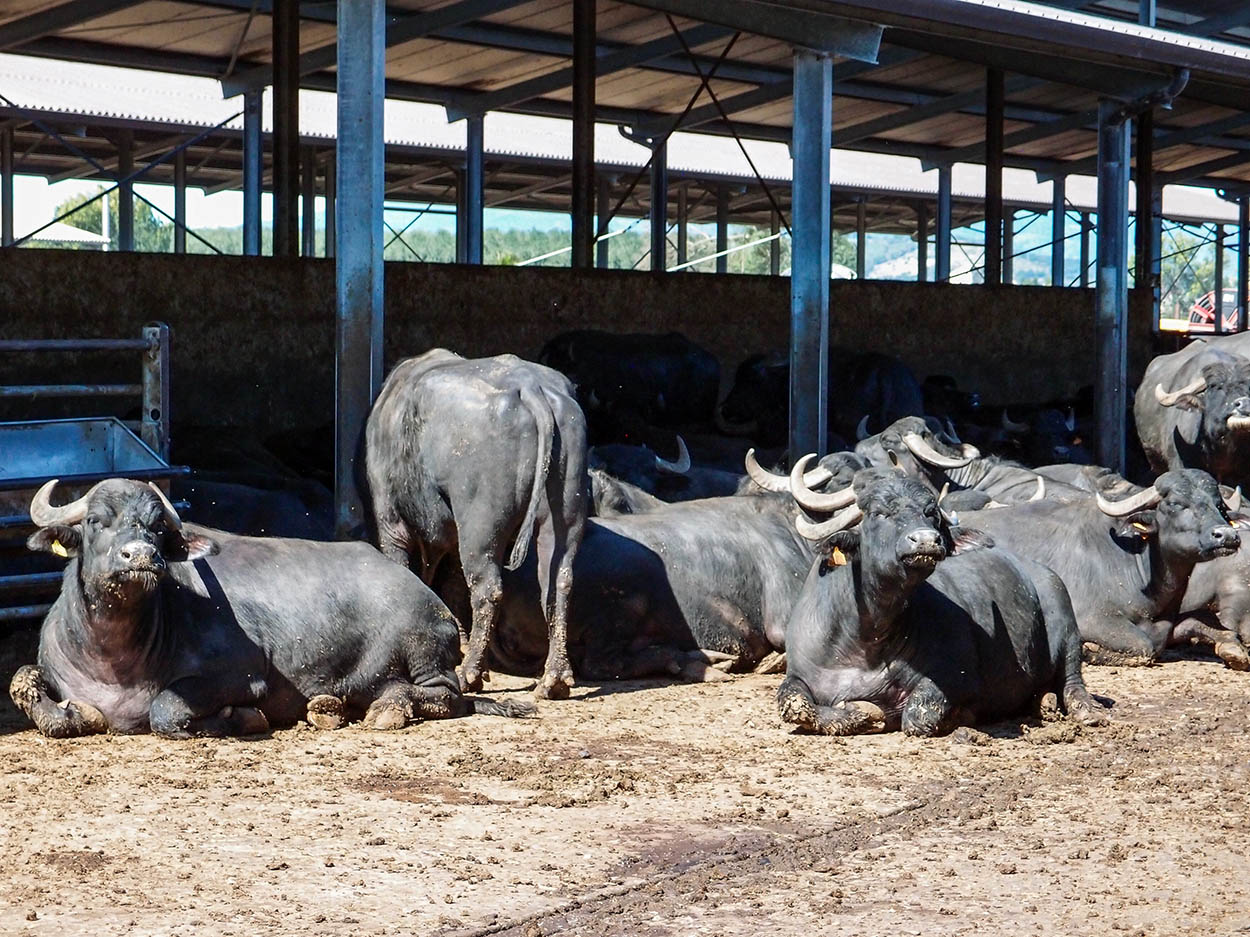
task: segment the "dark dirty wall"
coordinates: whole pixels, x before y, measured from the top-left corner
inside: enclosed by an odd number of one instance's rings
[[[0,338],[132,336],[146,320],[165,320],[173,329],[173,415],[176,422],[248,424],[266,430],[328,422],[333,414],[334,276],[333,262],[9,249],[0,253]],[[565,329],[595,327],[622,332],[680,330],[718,355],[729,379],[738,360],[756,351],[786,347],[789,281],[770,277],[687,275],[656,276],[646,272],[487,267],[393,263],[386,266],[386,363],[441,345],[473,357],[506,351],[532,357],[549,337]],[[931,373],[951,374],[966,388],[980,390],[986,402],[1038,400],[1071,393],[1094,378],[1092,290],[1026,287],[997,288],[872,281],[835,281],[832,285],[833,344],[896,354],[922,377]],[[137,362],[95,355],[55,359],[62,380],[137,381]],[[0,384],[47,379],[52,358],[42,367],[25,355],[0,358]],[[1130,371],[1139,374],[1150,354],[1149,315],[1133,314]],[[4,418],[56,415],[25,405],[3,411]]]

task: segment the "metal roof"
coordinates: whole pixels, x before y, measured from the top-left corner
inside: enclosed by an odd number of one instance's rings
[[[886,25],[878,65],[840,60],[835,69],[835,145],[935,160],[976,160],[984,138],[984,67],[1001,67],[1007,72],[1007,166],[1087,172],[1096,149],[1094,111],[1100,94],[1126,95],[1159,85],[1181,67],[1191,70],[1190,82],[1172,111],[1156,114],[1156,169],[1218,185],[1250,182],[1249,134],[1250,50],[1246,46],[1250,3],[1167,1],[1159,6],[1159,29],[1124,22],[1126,0],[1061,0],[1048,5],[1011,0],[772,0],[767,4],[736,0],[736,6],[759,7],[763,19],[788,13],[820,18],[834,15]],[[731,39],[732,49],[709,83],[744,137],[785,141],[790,130],[790,43],[683,16],[668,17],[664,10],[686,10],[714,20],[725,5],[685,0],[600,1],[597,15],[600,64],[596,93],[600,120],[654,129],[672,124]],[[389,97],[442,104],[457,114],[479,108],[557,116],[568,114],[571,10],[567,0],[396,0],[389,6],[387,75]],[[0,16],[0,48],[50,58],[149,68],[223,79],[230,88],[264,79],[271,52],[270,0],[67,0],[9,0]],[[301,47],[305,88],[333,89],[334,3],[301,3]],[[724,135],[732,129],[704,94],[688,116],[687,128]],[[693,62],[684,53],[673,26],[695,53]]]

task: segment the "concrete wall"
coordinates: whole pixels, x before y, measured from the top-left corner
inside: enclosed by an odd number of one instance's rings
[[[0,253],[0,338],[129,336],[148,320],[161,319],[173,327],[173,419],[183,422],[249,424],[265,430],[327,422],[332,418],[334,273],[332,261],[11,250]],[[681,331],[719,355],[729,377],[736,362],[756,351],[785,347],[788,334],[788,280],[766,277],[650,274],[645,272],[499,268],[397,263],[387,264],[387,362],[441,345],[471,357],[509,351],[532,357],[549,337],[565,329],[596,327],[616,331]],[[943,286],[879,281],[834,281],[832,343],[895,354],[919,374],[948,373],[989,402],[1036,400],[1068,394],[1093,381],[1093,290],[1010,287]],[[136,364],[102,356],[79,357],[56,367],[65,380],[137,380]],[[50,362],[40,365],[22,355],[0,359],[2,383],[49,377]],[[1135,314],[1131,335],[1131,370],[1138,374],[1150,355],[1149,315]],[[10,419],[47,414],[47,407],[8,406],[0,414]]]

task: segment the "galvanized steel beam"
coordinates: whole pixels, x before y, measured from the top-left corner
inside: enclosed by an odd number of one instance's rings
[[[929,226],[929,210],[928,201],[921,200],[916,203],[917,223],[917,282],[926,282],[928,278],[928,248]]]
[[[597,233],[596,256],[596,267],[604,269],[609,268],[610,252],[610,240],[603,237],[607,232],[609,217],[613,207],[612,194],[613,177],[605,174],[599,176],[597,187],[597,216],[596,225]]]
[[[14,239],[14,173],[13,150],[13,127],[7,126],[0,130],[0,247],[12,246]]]
[[[728,185],[721,183],[716,186],[716,213],[715,217],[716,237],[716,251],[718,255],[715,261],[715,271],[721,274],[728,273],[728,243],[729,207],[730,195]]]
[[[1243,193],[1238,198],[1238,237],[1237,264],[1238,330],[1245,330],[1247,326],[1247,307],[1250,303],[1250,194]]]
[[[1051,286],[1066,286],[1065,258],[1066,218],[1066,177],[1056,176],[1052,181],[1051,232]]]
[[[833,67],[831,57],[799,49],[793,55],[793,122],[791,310],[789,433],[789,453],[792,461],[809,452],[825,453],[827,445],[828,336],[831,254],[830,152],[832,144]]]
[[[130,177],[133,173],[133,130],[118,130],[116,141],[118,156],[118,245],[120,251],[131,251],[135,250],[134,231],[134,209],[133,182]]]
[[[861,280],[865,277],[867,227],[866,220],[866,201],[862,196],[856,199],[856,265],[855,270],[857,279]]]
[[[179,150],[174,156],[173,160],[174,192],[174,217],[173,244],[174,252],[180,254],[186,253],[186,187],[187,183],[186,174],[186,155],[185,150]]]
[[[472,116],[466,122],[466,150],[464,180],[464,255],[460,262],[479,265],[483,263],[485,187],[484,152],[484,117]]]
[[[595,54],[596,24],[596,0],[573,0],[573,40],[572,125],[573,140],[571,209],[571,266],[577,269],[586,269],[592,265],[594,240],[595,134],[594,116],[596,75]]]
[[[347,537],[361,528],[364,518],[355,483],[355,461],[370,406],[380,387],[383,369],[383,212],[384,156],[383,117],[385,45],[383,0],[338,0],[338,43],[337,200],[336,313],[335,518],[338,537]]]
[[[274,77],[272,100],[273,192],[273,256],[278,257],[294,256],[298,253],[299,139],[299,0],[274,0],[273,15],[272,50]]]
[[[951,167],[947,165],[940,165],[937,170],[938,174],[935,244],[935,282],[949,282],[951,257],[952,205],[952,190]]]
[[[1097,183],[1097,209],[1099,222],[1097,231],[1095,340],[1097,365],[1095,374],[1096,454],[1098,463],[1123,474],[1125,462],[1127,390],[1128,247],[1127,238],[1130,147],[1129,123],[1119,102],[1105,100],[1100,104],[1099,125],[1099,159]]]
[[[664,272],[667,268],[667,218],[668,196],[667,150],[666,140],[658,140],[651,143],[653,153],[649,172],[650,192],[649,220],[650,238],[650,267],[653,272]]]
[[[122,9],[137,5],[144,0],[71,0],[69,2],[42,9],[10,21],[0,27],[0,50],[11,49],[48,35],[54,34],[97,18],[103,17]]]
[[[314,151],[311,147],[306,146],[301,149],[301,181],[300,192],[301,214],[301,254],[305,257],[312,257],[316,255],[315,240],[315,230],[316,170]]]
[[[984,248],[983,274],[986,284],[999,285],[1004,281],[1003,272],[1004,235],[1003,230],[1004,213],[1003,204],[1003,171],[1004,135],[1003,112],[1005,104],[1005,77],[1000,69],[987,69],[985,89],[986,109],[985,138],[986,142]]]
[[[244,95],[244,118],[242,155],[243,197],[243,254],[256,257],[261,251],[261,207],[263,175],[262,104],[262,92],[254,91]]]

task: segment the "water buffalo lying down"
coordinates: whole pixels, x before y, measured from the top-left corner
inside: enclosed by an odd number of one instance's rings
[[[685,442],[681,436],[677,436],[678,458],[674,461],[665,460],[648,446],[612,444],[593,447],[589,453],[588,466],[603,470],[611,476],[631,484],[666,502],[684,501],[731,495],[737,492],[743,477],[741,472],[730,472],[693,464]]]
[[[38,528],[27,545],[69,557],[60,594],[43,623],[37,665],[20,668],[9,687],[14,701],[47,736],[62,737],[105,731],[132,733],[148,730],[169,737],[248,735],[305,718],[329,728],[362,714],[367,727],[396,729],[414,720],[478,713],[519,716],[529,708],[464,697],[454,671],[460,655],[458,624],[442,602],[415,577],[363,543],[333,543],[245,537],[183,523],[158,488],[110,478],[67,506],[53,507],[48,500],[56,480],[41,487],[29,510]]]
[[[784,630],[791,606],[812,561],[811,547],[795,530],[796,509],[786,476],[771,476],[748,458],[748,469],[770,487],[755,496],[739,496],[661,505],[638,515],[591,519],[574,567],[570,611],[570,654],[578,669],[594,680],[683,674],[687,679],[715,679],[720,675],[708,665],[739,672],[754,669],[772,652],[784,649]],[[493,658],[499,670],[532,675],[546,650],[537,597],[524,568],[517,577],[506,577],[503,607]],[[833,456],[804,475],[807,485],[845,488],[861,462],[847,452]]]
[[[1241,542],[1215,480],[1204,471],[1189,469],[1160,475],[1152,486],[1120,500],[1110,500],[1101,494],[1068,503],[1041,502],[961,515],[961,521],[990,533],[1003,547],[1052,568],[1066,583],[1091,661],[1114,663],[1149,663],[1168,644],[1196,639],[1216,644],[1216,652],[1234,666],[1246,656],[1237,640],[1220,642],[1196,621],[1181,616],[1183,600],[1196,566],[1237,553]]]
[[[1061,699],[1069,715],[1089,725],[1106,721],[1102,709],[1088,694],[1081,675],[1081,645],[1068,596],[1061,581],[1049,570],[994,547],[979,533],[947,528],[931,490],[893,470],[873,468],[855,474],[852,503],[827,522],[806,529],[805,536],[819,538],[820,550],[793,608],[786,634],[788,670],[776,696],[782,720],[806,731],[836,735],[902,729],[906,734],[928,736],[948,732],[957,726],[1019,715],[1049,692]]]
[[[567,699],[574,678],[566,652],[567,607],[573,561],[581,540],[589,505],[585,420],[568,379],[554,370],[508,355],[468,360],[442,348],[400,362],[389,375],[369,415],[366,428],[365,461],[373,518],[381,552],[407,568],[414,560],[424,582],[434,584],[442,564],[457,557],[471,596],[471,630],[462,673],[465,689],[480,688],[484,658],[496,626],[504,565],[517,570],[532,553],[539,562],[528,567],[538,583],[549,634],[549,654],[536,695]]]
[[[983,457],[976,448],[966,443],[957,446],[935,433],[925,420],[917,417],[906,417],[896,421],[881,432],[858,442],[855,451],[873,465],[881,468],[898,467],[906,474],[923,482],[935,492],[942,493],[942,507],[947,510],[962,511],[1042,500],[1086,499],[1087,494],[1061,482],[1047,480],[1031,469],[994,456]]]

